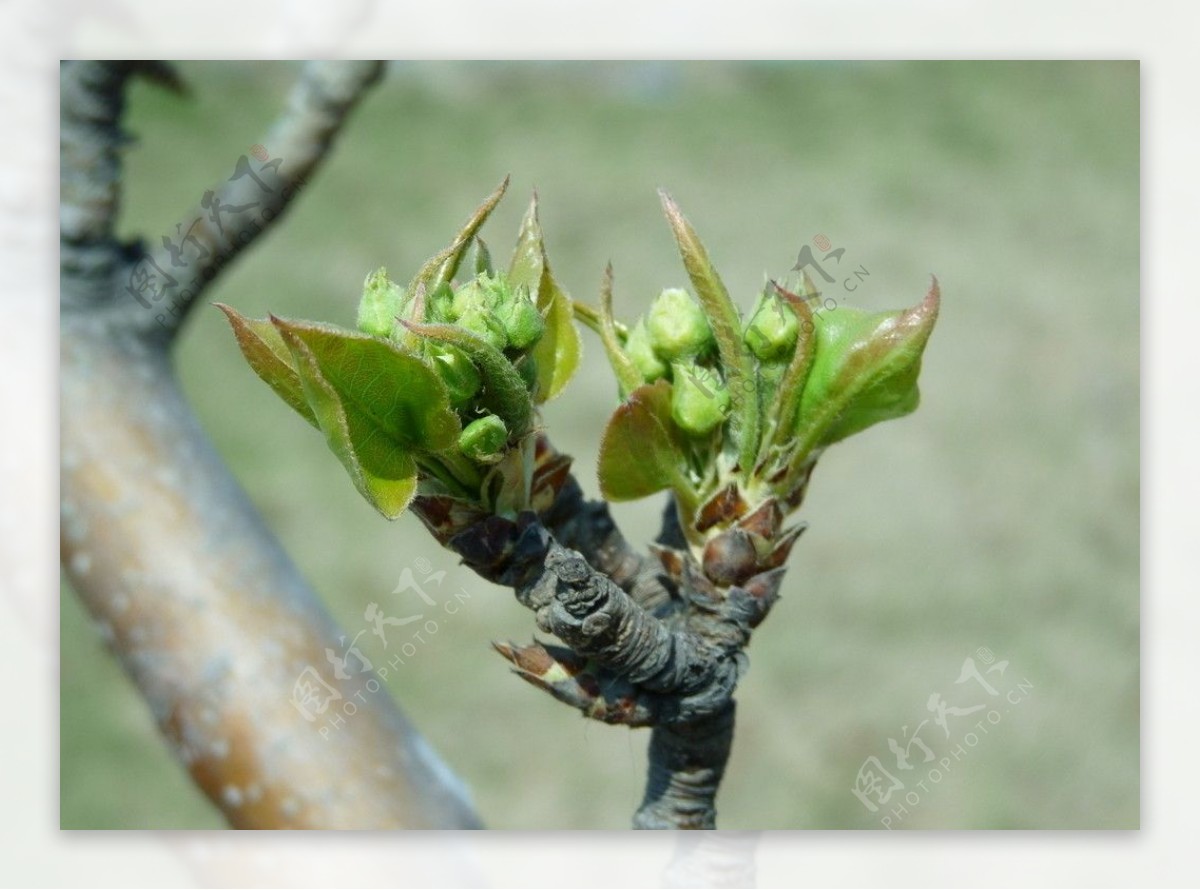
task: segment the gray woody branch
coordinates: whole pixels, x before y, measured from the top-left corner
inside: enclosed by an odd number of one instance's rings
[[[130,268],[142,255],[112,238],[119,199],[122,97],[127,78],[142,71],[170,80],[166,69],[141,63],[69,62],[62,67],[61,354],[61,557],[67,575],[145,699],[169,744],[202,789],[236,828],[325,828],[478,827],[480,823],[458,782],[404,717],[373,672],[331,682],[332,711],[344,702],[355,704],[353,716],[324,734],[292,702],[305,668],[327,666],[327,651],[340,652],[340,631],[274,539],[207,439],[174,379],[168,351],[172,337],[190,305],[221,266],[218,262],[191,270],[192,294],[163,320],[123,291]],[[316,168],[352,106],[381,73],[379,63],[324,63],[307,65],[267,143],[283,160],[279,180],[297,182]],[[273,194],[276,213],[261,229],[278,219],[289,199],[281,187]],[[213,191],[229,201],[241,200],[224,183]],[[250,240],[230,245],[221,263],[243,250]]]
[[[681,590],[665,603],[652,596],[653,607],[644,606],[598,566],[614,554],[601,545],[614,542],[615,529],[607,522],[562,525],[563,517],[595,514],[580,505],[577,485],[569,479],[555,504],[540,517],[528,512],[513,521],[494,516],[465,529],[447,542],[481,577],[513,588],[519,601],[534,612],[539,629],[557,636],[566,646],[495,644],[519,676],[594,719],[631,726],[653,726],[646,795],[633,821],[636,828],[700,829],[715,828],[715,799],[732,745],[735,689],[752,629],[762,620],[777,595],[782,569],[749,573],[743,585],[732,584],[718,596],[694,565],[682,561]],[[564,531],[580,549],[567,549],[555,537]],[[660,541],[675,540],[669,514]],[[700,612],[680,606],[681,602],[707,603]],[[647,577],[644,567],[634,577]]]

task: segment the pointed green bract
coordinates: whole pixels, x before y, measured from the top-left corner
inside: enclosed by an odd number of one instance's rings
[[[764,444],[768,447],[773,444],[782,447],[792,438],[796,415],[799,409],[804,385],[814,358],[815,325],[808,301],[817,293],[808,272],[804,272],[804,295],[792,294],[772,282],[779,297],[785,301],[787,311],[793,312],[797,320],[797,337],[791,358],[778,384],[766,422],[773,427],[773,432]]]
[[[752,356],[742,339],[740,316],[694,229],[668,194],[660,189],[663,207],[677,242],[686,272],[691,280],[715,338],[722,367],[729,382],[732,402],[731,431],[737,444],[740,463],[747,468],[752,464],[759,444],[760,428],[757,377]]]
[[[841,306],[823,313],[816,319],[814,359],[801,397],[796,434],[803,448],[824,447],[882,421],[910,414],[920,401],[917,384],[922,354],[937,317],[940,297],[936,278],[925,300],[915,308],[899,312],[869,313]]]
[[[475,246],[474,267],[476,275],[488,274],[489,275],[494,275],[494,269],[490,252],[486,244],[482,238],[476,237],[475,242]]]
[[[694,500],[694,491],[686,473],[687,441],[671,419],[671,386],[664,379],[635,389],[610,418],[601,443],[598,472],[601,491],[606,499],[617,501],[638,499],[672,487],[684,500]]]
[[[540,284],[545,263],[543,238],[538,215],[537,196],[535,192],[523,218],[508,272],[508,281],[514,287],[525,287],[529,293],[535,295]]]
[[[238,344],[246,360],[254,372],[265,382],[291,407],[312,425],[318,426],[318,421],[305,396],[292,354],[273,324],[268,319],[248,319],[227,305],[216,303],[217,307],[226,315],[232,327]]]
[[[525,288],[544,320],[544,329],[531,351],[536,363],[537,384],[532,397],[539,405],[559,395],[579,366],[582,348],[579,333],[574,324],[574,312],[571,300],[555,280],[546,256],[535,193],[524,217],[507,276],[509,285],[514,288]]]
[[[634,362],[633,357],[620,342],[612,312],[612,288],[613,284],[612,267],[609,263],[606,268],[601,290],[600,305],[598,316],[598,332],[617,379],[619,395],[622,399],[647,380]],[[664,373],[657,376],[665,376],[666,369],[664,365]]]
[[[408,293],[416,293],[418,286],[423,285],[428,293],[433,294],[440,287],[451,282],[467,250],[477,233],[503,196],[509,184],[507,176],[497,188],[471,216],[449,247],[433,257],[424,264],[412,281],[408,289]]]

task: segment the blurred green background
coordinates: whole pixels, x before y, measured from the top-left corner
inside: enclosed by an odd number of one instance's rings
[[[812,525],[794,551],[783,599],[756,634],[739,696],[738,736],[718,807],[723,828],[879,828],[880,822],[850,793],[861,765],[872,755],[920,797],[896,828],[1136,828],[1139,823],[1139,70],[1134,62],[809,63],[399,63],[361,105],[329,161],[280,225],[232,267],[206,296],[258,317],[270,311],[351,324],[363,275],[382,264],[406,280],[507,172],[513,187],[483,234],[503,259],[534,187],[556,276],[576,298],[593,302],[606,260],[614,262],[618,314],[633,318],[661,288],[686,282],[654,189],[667,186],[698,229],[730,289],[747,307],[766,275],[784,276],[805,243],[822,234],[845,250],[840,267],[870,271],[852,295],[831,284],[839,300],[877,310],[917,303],[935,272],[942,284],[943,312],[924,361],[921,410],[841,444],[822,459],[801,516]],[[481,583],[436,546],[411,515],[389,525],[360,499],[322,441],[248,371],[220,314],[204,305],[189,322],[176,356],[183,383],[223,456],[345,629],[361,629],[365,604],[390,594],[402,569],[422,557],[472,598],[389,682],[396,699],[472,788],[486,822],[496,828],[625,828],[642,794],[647,734],[592,723],[513,678],[487,641],[530,638],[533,620],[506,592]],[[160,742],[148,713],[66,585],[62,599],[61,824],[64,828],[200,828],[224,825]],[[140,139],[128,152],[122,232],[156,241],[263,135],[297,69],[292,63],[181,63],[194,95],[186,102],[144,84],[133,87],[127,125]],[[934,692],[953,705],[979,700],[979,685],[955,685],[965,659],[984,647],[1010,664],[994,685],[1032,684],[934,786],[914,787],[929,769],[914,746],[915,771],[898,771],[887,741],[915,728],[941,759],[986,712],[949,720],[956,737],[947,741],[925,705]],[[585,330],[585,366],[565,395],[547,407],[544,421],[594,497],[598,436],[616,393],[597,340]],[[626,534],[640,544],[655,534],[660,501],[617,505]]]

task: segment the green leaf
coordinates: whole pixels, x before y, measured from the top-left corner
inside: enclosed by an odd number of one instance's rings
[[[525,383],[517,370],[501,351],[474,333],[456,325],[438,324],[420,324],[405,322],[405,326],[414,332],[431,340],[458,348],[477,366],[483,379],[483,389],[479,397],[481,404],[504,421],[514,439],[524,436],[532,426],[533,408]]]
[[[804,385],[809,373],[814,356],[815,324],[808,303],[818,293],[808,273],[803,271],[804,295],[792,294],[775,283],[771,283],[780,299],[786,301],[787,309],[795,314],[797,322],[797,338],[792,356],[777,387],[767,421],[774,424],[773,433],[764,444],[762,459],[771,444],[782,446],[792,435]]]
[[[523,220],[507,277],[510,287],[525,287],[545,320],[545,330],[531,351],[536,363],[538,379],[534,395],[535,403],[544,403],[560,394],[579,366],[582,348],[580,335],[574,324],[574,309],[571,300],[554,279],[546,254],[538,215],[537,196],[535,192]]]
[[[306,398],[313,408],[319,427],[325,435],[327,444],[346,469],[356,487],[366,500],[388,519],[396,519],[409,504],[417,489],[417,468],[412,458],[398,443],[387,436],[371,415],[358,410],[353,402],[348,402],[324,374],[316,354],[294,328],[284,324],[279,326],[280,336],[292,352]]]
[[[677,429],[671,418],[671,386],[665,379],[636,388],[626,401],[617,408],[608,423],[601,442],[598,470],[601,491],[606,500],[621,501],[642,498],[667,488],[674,488],[683,501],[695,502],[696,494],[686,474],[687,443],[682,432]]]
[[[538,216],[537,196],[536,191],[522,220],[517,241],[510,264],[507,279],[512,287],[524,287],[531,295],[535,295],[540,285],[545,262],[545,256],[542,233]]]
[[[737,442],[740,465],[748,469],[752,466],[759,442],[760,415],[757,380],[753,358],[743,340],[739,314],[694,229],[665,190],[659,190],[661,201],[679,248],[684,265],[711,327],[732,399],[731,432]]]
[[[546,263],[537,295],[537,305],[545,320],[545,330],[531,352],[537,363],[537,387],[533,397],[538,404],[554,399],[562,392],[580,365],[582,348],[580,333],[574,323],[574,313],[571,299],[558,285]]]
[[[940,293],[936,277],[924,301],[912,309],[896,312],[870,313],[842,306],[820,314],[816,322],[814,359],[802,395],[796,432],[803,451],[831,444],[877,423],[909,414],[919,405],[917,381],[922,355],[939,311]]]
[[[507,175],[504,180],[490,196],[476,210],[464,225],[450,246],[427,261],[415,276],[407,290],[409,294],[416,293],[418,285],[423,285],[429,294],[436,292],[441,285],[448,284],[453,278],[467,250],[477,233],[503,196],[509,184]]]
[[[482,238],[476,237],[475,242],[474,269],[476,275],[494,275],[494,270],[490,252]]]
[[[248,319],[227,305],[219,303],[215,306],[226,315],[232,327],[239,346],[250,367],[265,382],[291,407],[313,426],[318,426],[318,421],[305,396],[292,354],[273,324],[268,319]]]
[[[455,443],[460,430],[457,414],[451,409],[448,391],[437,373],[419,357],[402,351],[389,341],[328,325],[283,320],[272,316],[272,321],[290,347],[299,371],[300,359],[294,344],[300,341],[306,348],[304,355],[311,355],[321,376],[334,390],[357,428],[371,429],[371,435],[385,438],[403,451],[443,451]]]

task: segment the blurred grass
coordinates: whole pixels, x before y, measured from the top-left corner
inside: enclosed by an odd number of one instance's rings
[[[334,154],[287,217],[206,294],[254,316],[274,312],[350,323],[363,274],[385,263],[401,279],[444,243],[479,200],[508,172],[514,187],[484,233],[495,254],[506,257],[528,194],[536,185],[555,272],[576,297],[592,301],[606,260],[615,263],[618,311],[633,318],[659,289],[684,279],[653,189],[668,187],[702,234],[729,287],[747,304],[766,274],[784,275],[803,244],[821,232],[871,273],[848,299],[875,310],[916,303],[936,272],[944,294],[943,314],[925,359],[920,412],[842,444],[823,459],[802,514],[813,525],[795,550],[783,600],[754,638],[751,671],[740,688],[738,738],[719,805],[723,828],[877,828],[850,791],[860,764],[873,753],[889,764],[887,740],[930,716],[924,703],[936,691],[951,700],[962,659],[987,645],[1035,688],[904,817],[903,828],[1134,828],[1139,819],[1139,349],[1139,88],[1137,63],[972,63],[399,64],[359,110]],[[360,629],[365,602],[391,592],[401,569],[423,556],[472,598],[392,680],[391,692],[473,789],[488,824],[505,828],[624,828],[642,793],[646,735],[589,723],[513,678],[486,645],[491,638],[528,639],[533,621],[513,600],[457,567],[410,516],[388,525],[360,500],[319,438],[247,371],[219,314],[205,305],[190,323],[176,356],[184,385],[222,454],[344,627]],[[62,611],[61,826],[70,828],[215,827],[222,823],[159,742],[149,716],[65,586]],[[290,64],[182,63],[195,97],[186,103],[141,85],[131,95],[129,127],[142,141],[128,153],[123,231],[156,240],[261,137],[295,70]],[[547,407],[545,422],[593,496],[598,434],[615,396],[597,341],[585,333],[585,367],[564,397]],[[628,535],[641,542],[654,535],[660,503],[617,506]]]

